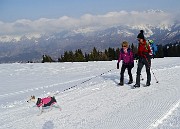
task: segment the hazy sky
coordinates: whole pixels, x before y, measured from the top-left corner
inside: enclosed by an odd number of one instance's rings
[[[167,26],[174,23],[174,21],[180,21],[180,0],[70,0],[8,0],[0,0],[0,40],[5,40],[11,37],[21,36],[26,34],[34,36],[38,36],[39,34],[46,33],[58,32],[69,29],[79,32],[88,32],[107,27],[119,25],[138,26],[150,25],[155,26],[159,25],[163,26]]]
[[[180,0],[0,0],[0,21],[7,22],[11,22],[15,21],[19,19],[25,19],[36,20],[40,18],[51,18],[49,19],[58,18],[63,16],[67,16],[77,18],[85,14],[100,15],[102,15],[109,12],[118,12],[123,10],[128,11],[142,11],[151,9],[156,10],[162,10],[166,12],[175,13],[180,12]]]

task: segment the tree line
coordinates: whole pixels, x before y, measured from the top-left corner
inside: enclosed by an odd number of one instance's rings
[[[58,58],[58,62],[79,62],[96,61],[108,61],[117,60],[119,55],[120,49],[121,48],[114,48],[108,47],[110,48],[103,50],[105,51],[99,51],[95,46],[91,52],[87,54],[86,52],[84,55],[81,49],[76,50],[75,52],[71,51],[65,51],[63,55],[62,55]],[[173,57],[180,57],[180,42],[175,42],[177,43],[162,45],[157,45],[158,49],[158,51],[156,53],[155,58]],[[56,62],[48,55],[43,55],[42,60],[43,64],[45,62]],[[131,48],[134,54],[135,55],[136,55],[138,47],[139,46],[135,46],[132,42],[132,44],[128,46]]]

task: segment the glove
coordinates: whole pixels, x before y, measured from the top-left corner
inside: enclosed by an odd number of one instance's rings
[[[148,55],[147,57],[149,60],[154,59],[154,56],[152,55]]]
[[[119,69],[119,63],[117,63],[117,69]]]
[[[151,55],[151,59],[154,59],[154,55]]]

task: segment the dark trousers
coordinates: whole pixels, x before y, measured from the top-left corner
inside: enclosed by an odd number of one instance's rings
[[[140,58],[138,61],[137,73],[136,80],[136,84],[140,85],[140,79],[141,71],[144,65],[145,65],[146,69],[147,77],[147,83],[150,83],[151,79],[150,66],[151,68],[151,60],[149,59],[144,58]]]
[[[133,81],[132,74],[131,72],[132,66],[128,65],[122,64],[120,75],[120,82],[124,82],[124,73],[127,67],[128,73],[130,82],[131,81]]]

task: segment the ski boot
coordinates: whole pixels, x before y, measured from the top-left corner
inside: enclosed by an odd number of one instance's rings
[[[139,84],[136,84],[132,87],[137,88],[141,87],[140,86]]]
[[[119,81],[121,82],[117,85],[123,86],[124,85],[123,81]]]
[[[150,83],[148,82],[147,81],[146,86],[150,86]]]
[[[134,82],[131,80],[129,80],[128,84],[132,84]]]

